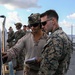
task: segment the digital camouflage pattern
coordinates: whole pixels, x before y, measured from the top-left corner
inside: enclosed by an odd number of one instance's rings
[[[56,30],[51,34],[49,39],[45,45],[43,50],[42,53],[42,60],[40,69],[39,74],[40,75],[64,75],[67,71],[68,70],[70,61],[72,49],[72,43],[70,39],[68,37],[63,31],[61,28],[59,28]]]
[[[33,14],[33,13],[28,17],[28,21],[29,25],[32,24],[36,23],[40,23],[40,14],[39,13]]]

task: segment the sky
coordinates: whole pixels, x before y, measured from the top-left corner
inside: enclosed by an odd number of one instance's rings
[[[9,27],[12,26],[14,30],[15,31],[16,31],[15,26],[14,24],[18,22],[21,22],[24,26],[25,24],[28,25],[28,15],[29,17],[31,13],[42,13],[46,11],[47,10],[52,9],[56,10],[57,14],[58,12],[59,18],[59,22],[58,22],[60,27],[62,27],[62,28],[68,35],[71,34],[75,35],[75,0],[71,1],[73,0],[0,0],[0,15],[5,15],[5,17],[6,15],[5,26],[8,32]],[[0,28],[2,31],[2,27],[4,19],[0,17]]]

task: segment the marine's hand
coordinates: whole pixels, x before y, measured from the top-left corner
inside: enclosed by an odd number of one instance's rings
[[[6,52],[2,52],[2,56],[3,64],[6,63],[8,57]]]

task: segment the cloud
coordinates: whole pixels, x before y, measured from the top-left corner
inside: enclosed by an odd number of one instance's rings
[[[61,26],[71,27],[72,23],[68,22],[65,20],[64,20],[58,24],[62,25]]]
[[[4,4],[5,7],[10,10],[14,10],[15,8],[16,7],[9,5],[11,4]]]
[[[28,9],[27,12],[28,12],[32,11]]]
[[[3,20],[4,19],[0,18],[0,30],[2,30],[2,26]]]
[[[69,19],[75,19],[75,13],[71,14],[66,17]]]
[[[13,21],[11,22],[16,22],[21,21],[21,20],[17,12],[15,11],[13,12],[8,12],[8,20]]]
[[[38,0],[0,0],[0,4],[4,5],[5,7],[11,10],[14,10],[16,8],[25,8],[26,9],[35,7],[33,8],[38,8],[42,7],[37,4],[38,2]]]
[[[5,22],[5,26],[8,32],[9,27],[10,27],[11,25],[16,32],[16,29],[14,23],[21,22],[21,20],[17,12],[16,11],[12,12],[8,12],[8,17],[7,17]],[[3,19],[0,18],[0,28],[2,31],[2,25],[1,24],[3,23]]]
[[[15,10],[14,12],[10,12],[9,11],[8,16],[6,20],[6,25],[7,25],[6,27],[8,30],[11,25],[16,31],[14,24],[18,22],[21,22],[21,20],[17,12]]]

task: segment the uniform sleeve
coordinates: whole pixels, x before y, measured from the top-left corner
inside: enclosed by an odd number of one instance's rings
[[[63,47],[63,43],[60,37],[54,37],[50,38],[50,41],[49,42],[45,47],[44,51],[42,53],[42,57],[43,59],[41,63],[40,72],[39,70],[39,75],[54,75],[54,74],[56,71],[58,67],[59,63],[60,62],[58,62],[62,54]]]
[[[24,39],[25,37],[21,38],[15,45],[16,46],[14,46],[8,50],[7,49],[8,60],[7,61],[13,60],[12,59],[17,57],[22,49],[25,47],[25,40]]]

